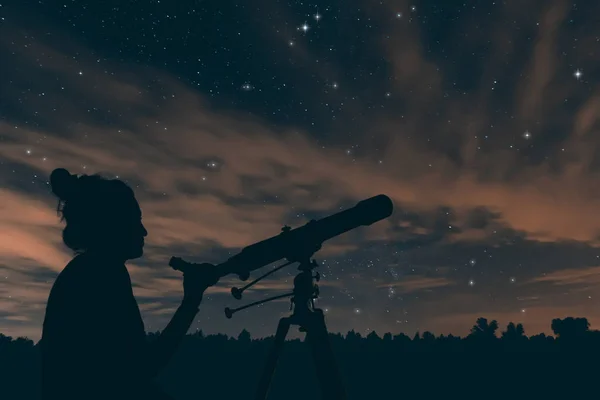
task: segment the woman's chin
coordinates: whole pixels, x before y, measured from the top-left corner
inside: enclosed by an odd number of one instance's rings
[[[132,248],[129,255],[128,259],[134,259],[138,258],[142,256],[144,252],[143,250],[143,246],[140,247]]]

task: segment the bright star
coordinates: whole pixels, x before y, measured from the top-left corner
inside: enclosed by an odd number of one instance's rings
[[[577,69],[574,73],[574,77],[578,80],[582,77],[583,74],[581,70]]]

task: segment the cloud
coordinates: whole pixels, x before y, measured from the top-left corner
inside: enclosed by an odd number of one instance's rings
[[[61,236],[58,224],[56,211],[50,208],[48,204],[42,201],[17,192],[13,192],[6,189],[0,189],[0,196],[3,200],[0,204],[0,218],[2,222],[2,230],[0,230],[0,264],[11,265],[22,264],[25,260],[34,262],[38,265],[59,271],[69,259],[69,255],[61,246]]]
[[[583,285],[588,287],[592,286],[596,286],[600,284],[600,266],[591,266],[593,267],[577,268],[573,268],[556,271],[551,272],[535,278],[530,282],[547,282],[552,284],[561,286],[568,285]]]
[[[533,52],[527,72],[528,79],[524,83],[517,97],[523,117],[529,120],[535,120],[542,116],[542,106],[550,100],[557,101],[553,95],[557,92],[550,90],[555,77],[558,56],[556,43],[559,38],[560,27],[567,15],[569,3],[563,0],[549,2],[550,3],[542,15]]]
[[[406,294],[430,289],[443,287],[455,284],[456,283],[446,278],[439,277],[435,278],[423,276],[409,276],[400,281],[378,286],[380,288],[396,288],[400,294]]]

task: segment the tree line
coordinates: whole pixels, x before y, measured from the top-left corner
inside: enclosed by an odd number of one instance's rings
[[[349,399],[400,398],[404,395],[418,395],[423,398],[446,396],[453,392],[466,398],[465,386],[475,391],[493,388],[495,392],[508,392],[517,386],[523,396],[530,390],[531,396],[540,397],[544,391],[554,395],[557,385],[568,385],[570,375],[581,377],[595,361],[590,355],[600,349],[600,331],[591,330],[587,318],[552,319],[551,326],[554,335],[539,334],[527,336],[522,324],[510,323],[501,331],[497,321],[479,317],[467,336],[441,335],[437,336],[430,332],[419,332],[413,335],[387,333],[380,335],[375,332],[363,335],[353,330],[344,335],[340,333],[331,333],[330,338]],[[161,385],[176,399],[216,398],[221,399],[252,398],[273,338],[252,338],[248,330],[244,330],[235,338],[223,334],[206,335],[201,331],[188,334],[168,367],[159,378]],[[25,337],[13,338],[0,333],[0,399],[39,399],[39,379],[40,375],[39,344]],[[287,340],[275,374],[269,399],[295,399],[318,398],[319,390],[310,353],[301,339]],[[160,332],[147,333],[148,341],[156,340]]]

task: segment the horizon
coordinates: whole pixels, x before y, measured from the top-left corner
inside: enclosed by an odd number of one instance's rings
[[[463,336],[479,317],[497,320],[502,330],[509,322],[522,323],[528,336],[549,332],[552,318],[587,317],[593,330],[600,328],[600,215],[598,207],[600,89],[598,85],[600,28],[592,23],[600,4],[579,6],[562,1],[456,6],[436,1],[357,2],[344,7],[331,3],[284,5],[262,0],[242,7],[181,1],[176,4],[150,3],[138,8],[123,6],[116,12],[109,4],[41,2],[34,5],[0,5],[0,57],[8,62],[0,63],[0,333],[39,340],[49,289],[73,254],[61,241],[62,227],[47,180],[52,169],[62,167],[73,173],[124,179],[136,193],[148,232],[144,257],[127,263],[147,332],[162,331],[183,296],[181,274],[167,266],[171,255],[197,262],[221,263],[244,247],[278,234],[285,224],[295,228],[314,218],[323,218],[382,192],[392,199],[396,208],[391,218],[348,232],[327,242],[314,258],[322,264],[318,307],[325,309],[329,332],[425,332]],[[244,311],[227,320],[222,310],[289,291],[296,271],[292,265],[262,282],[236,302],[229,289],[244,284],[230,275],[209,290],[190,332],[237,334],[244,328],[257,338],[274,335],[278,319],[289,312],[287,299]],[[269,268],[251,273],[254,279]]]
[[[422,339],[424,334],[431,334],[437,339],[452,337],[460,339],[466,339],[473,335],[473,329],[477,327],[480,319],[485,319],[488,326],[498,321],[492,320],[488,320],[484,317],[480,317],[472,326],[469,332],[463,335],[450,334],[437,334],[436,332],[424,331],[417,331],[412,335],[402,332],[393,333],[391,332],[381,332],[371,331],[362,333],[352,329],[346,332],[335,332],[329,331],[329,335],[339,336],[345,339],[352,334],[362,338],[367,338],[373,335],[382,340],[385,336],[390,335],[392,339],[398,337],[407,337],[412,340],[418,338]],[[197,329],[193,332],[189,331],[185,336],[199,336],[204,337],[225,335],[229,339],[239,339],[244,332],[253,340],[258,340],[273,339],[275,334],[257,337],[245,328],[242,328],[238,334],[229,335],[222,332],[206,333],[201,329]],[[521,323],[510,322],[505,326],[498,325],[494,332],[494,337],[501,339],[506,332],[514,333],[514,331],[509,331],[510,325],[514,328],[518,329],[518,327],[524,328]],[[551,330],[550,335],[543,332],[530,334],[523,329],[523,336],[530,339],[536,337],[557,338],[561,336],[558,333]],[[10,338],[13,342],[17,339],[25,339],[33,341],[36,346],[40,343],[41,338],[35,340],[25,336],[14,337],[0,333],[0,337]],[[287,334],[286,341],[305,340],[305,336],[292,334]],[[152,337],[161,333],[160,331],[147,331],[145,336]],[[586,332],[594,333],[600,330],[588,329]],[[568,317],[566,319],[578,319],[582,317]],[[584,316],[582,319],[587,320]]]

